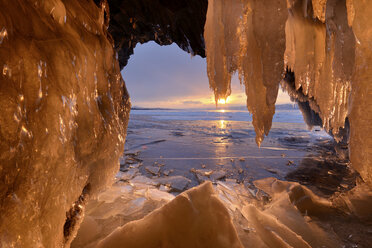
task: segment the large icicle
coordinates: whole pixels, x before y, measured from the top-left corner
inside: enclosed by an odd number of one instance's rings
[[[284,30],[287,14],[286,3],[280,0],[266,6],[262,1],[244,0],[225,1],[221,0],[211,0],[209,4],[205,29],[205,33],[208,75],[211,87],[214,91],[216,99],[225,98],[230,94],[230,86],[231,74],[238,70],[241,81],[246,88],[248,110],[252,113],[256,134],[256,141],[259,146],[264,136],[268,134],[275,110],[275,103],[278,91],[278,86],[282,76],[283,63],[282,58],[285,47],[285,34]],[[271,18],[262,18],[269,14]]]
[[[237,62],[236,59],[239,51],[238,38],[236,35],[236,29],[239,22],[239,13],[241,12],[240,7],[241,7],[240,0],[233,0],[231,1],[209,1],[204,37],[206,42],[207,70],[211,89],[215,90],[214,91],[216,103],[217,103],[218,99],[225,99],[231,94],[231,88],[230,84],[232,75],[236,69]]]

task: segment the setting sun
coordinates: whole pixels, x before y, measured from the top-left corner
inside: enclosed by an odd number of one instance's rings
[[[225,99],[222,98],[218,99],[217,103],[218,101],[218,104],[225,104],[229,102],[229,97],[228,97]]]

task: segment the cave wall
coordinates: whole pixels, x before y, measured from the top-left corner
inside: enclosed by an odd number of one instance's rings
[[[110,36],[107,31],[108,20],[105,16],[105,6],[97,7],[93,1],[83,0],[14,1],[0,0],[0,64],[1,68],[0,81],[0,107],[0,243],[0,247],[57,247],[68,246],[82,219],[84,202],[111,182],[119,167],[118,159],[123,152],[130,107],[129,97],[120,73],[120,69]]]
[[[361,175],[364,180],[372,187],[372,99],[372,20],[371,16],[372,10],[372,3],[369,1],[355,1],[347,1],[351,4],[348,6],[349,18],[355,37],[356,44],[355,53],[355,62],[354,73],[352,77],[352,89],[350,97],[349,113],[350,125],[350,137],[349,141],[350,157],[353,166]]]

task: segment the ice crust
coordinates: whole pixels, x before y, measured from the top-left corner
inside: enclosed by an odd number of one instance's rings
[[[367,183],[372,184],[372,131],[370,127],[372,112],[371,102],[372,90],[370,86],[372,77],[370,70],[371,60],[371,32],[369,27],[371,20],[367,16],[372,7],[371,3],[365,1],[339,0],[298,0],[278,1],[238,0],[227,1],[219,0],[210,0],[204,34],[206,43],[207,69],[211,87],[214,91],[216,99],[225,98],[231,94],[230,80],[233,73],[238,72],[241,82],[245,85],[247,98],[247,107],[253,116],[253,123],[256,133],[256,141],[258,146],[269,131],[274,114],[279,82],[288,91],[292,99],[303,103],[307,106],[305,116],[315,116],[312,112],[320,116],[323,127],[334,136],[336,141],[347,140],[343,135],[347,117],[350,122],[350,154],[352,164]],[[309,126],[320,121],[307,117]],[[288,81],[288,75],[293,72],[295,77]],[[286,80],[282,80],[286,72]]]
[[[133,221],[128,223],[122,227],[119,227],[109,235],[99,242],[96,247],[136,247],[140,248],[145,247],[201,247],[229,247],[233,248],[242,247],[234,228],[230,217],[226,208],[218,198],[214,191],[211,183],[206,183],[190,190],[184,192],[162,207],[152,212],[141,220]]]
[[[57,0],[37,1],[16,1],[0,0],[0,64],[1,68],[0,81],[0,151],[0,247],[68,247],[82,219],[85,199],[109,185],[119,168],[118,159],[123,150],[130,103],[107,29],[107,21],[104,17],[104,7],[98,8],[93,1]],[[66,222],[66,212],[69,218]]]

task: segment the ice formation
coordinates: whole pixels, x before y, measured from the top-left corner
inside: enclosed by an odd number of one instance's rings
[[[337,0],[300,0],[280,1],[236,0],[230,1],[210,0],[204,34],[206,43],[207,67],[210,86],[214,90],[216,99],[225,98],[230,95],[230,85],[231,75],[237,71],[241,81],[246,86],[247,104],[248,110],[252,113],[256,134],[256,141],[259,145],[265,135],[269,132],[274,111],[279,82],[289,92],[292,98],[308,106],[307,111],[311,111],[320,116],[324,128],[333,134],[337,141],[346,140],[343,136],[346,132],[339,132],[345,128],[346,119],[350,119],[350,140],[349,145],[352,164],[367,183],[372,184],[372,131],[370,126],[372,108],[371,101],[372,92],[370,67],[371,61],[371,33],[368,27],[371,23],[367,13],[372,9],[372,5],[365,1]],[[308,118],[310,125],[320,121]],[[286,80],[282,80],[286,72]],[[295,75],[288,79],[291,73]]]
[[[214,192],[211,183],[207,183],[200,186],[184,192],[162,207],[152,212],[141,220],[130,222],[123,226],[118,228],[113,232],[98,243],[97,247],[139,247],[137,248],[146,247],[209,247],[242,247],[227,210]]]
[[[272,248],[283,247],[338,247],[355,245],[352,236],[357,240],[368,234],[368,230],[362,231],[358,221],[349,222],[349,216],[355,215],[360,219],[370,219],[370,211],[367,204],[359,204],[367,199],[372,199],[372,194],[367,187],[357,187],[349,192],[337,195],[332,198],[327,199],[319,197],[307,188],[297,183],[281,181],[274,178],[268,178],[256,181],[251,186],[224,181],[217,181],[214,187],[210,181],[184,192],[176,197],[157,188],[157,183],[152,179],[140,176],[140,178],[116,182],[112,188],[100,194],[96,199],[89,202],[86,208],[86,216],[76,237],[72,244],[71,248],[98,247],[225,247],[268,247]],[[356,242],[362,247],[369,244],[372,240],[367,238],[364,242]]]
[[[105,5],[100,9],[91,1],[59,0],[37,1],[16,1],[0,0],[0,65],[2,69],[0,88],[0,146],[1,150],[0,165],[0,247],[57,247],[68,246],[82,219],[84,201],[112,180],[119,167],[118,159],[123,150],[130,103],[107,29],[108,21],[105,17]]]
[[[119,60],[123,66],[136,43],[153,39],[163,45],[175,41],[186,51],[203,54],[202,26],[192,27],[203,22],[206,1],[197,0],[174,4],[167,1],[133,0],[128,10],[121,5],[110,15],[107,4],[123,4],[118,0],[104,1],[48,0],[18,1],[0,0],[0,104],[2,108],[0,115],[0,247],[69,247],[83,219],[85,203],[109,183],[118,169],[118,159],[123,151],[130,101],[120,73]],[[248,110],[252,113],[258,145],[269,132],[280,81],[294,99],[303,103],[304,112],[313,111],[308,119],[314,121],[314,116],[319,116],[323,126],[341,141],[340,129],[344,128],[346,117],[350,124],[349,148],[352,164],[367,184],[372,185],[372,91],[371,84],[372,42],[372,5],[370,1],[356,0],[286,0],[271,1],[249,0],[210,0],[204,34],[210,84],[217,99],[226,99],[231,92],[230,81],[233,73],[237,71],[246,89]],[[268,180],[259,185],[272,198],[272,203],[263,208],[250,204],[255,201],[246,190],[235,194],[242,186],[234,185],[234,190],[220,183],[216,188],[219,198],[207,184],[198,194],[198,189],[185,193],[137,223],[129,223],[102,241],[110,243],[115,235],[130,228],[167,218],[162,211],[169,208],[178,218],[184,207],[194,204],[193,195],[201,194],[216,206],[223,219],[227,232],[221,234],[223,239],[210,241],[236,245],[252,243],[260,247],[274,247],[339,246],[340,239],[307,220],[306,213],[317,217],[334,212],[335,207],[361,218],[370,218],[370,211],[364,197],[371,199],[369,186],[363,185],[331,202],[315,197],[308,189],[296,184]],[[221,200],[234,218],[243,217],[251,226],[241,228],[233,222],[240,241],[236,238]],[[114,17],[113,40],[107,30],[109,16]],[[168,201],[172,198],[153,189],[150,193]],[[100,232],[90,216],[86,220],[93,231]],[[188,182],[173,178],[181,190]],[[132,199],[135,207],[144,203],[144,199]],[[208,220],[219,222],[207,212],[202,212]],[[105,217],[118,214],[116,205]],[[131,239],[124,235],[114,241]],[[141,7],[154,4],[155,9]],[[240,204],[242,196],[249,198]],[[146,16],[149,9],[155,13]],[[114,53],[114,44],[120,54]],[[120,26],[128,19],[127,25]],[[219,231],[212,227],[211,232]],[[190,18],[191,13],[198,13]]]

